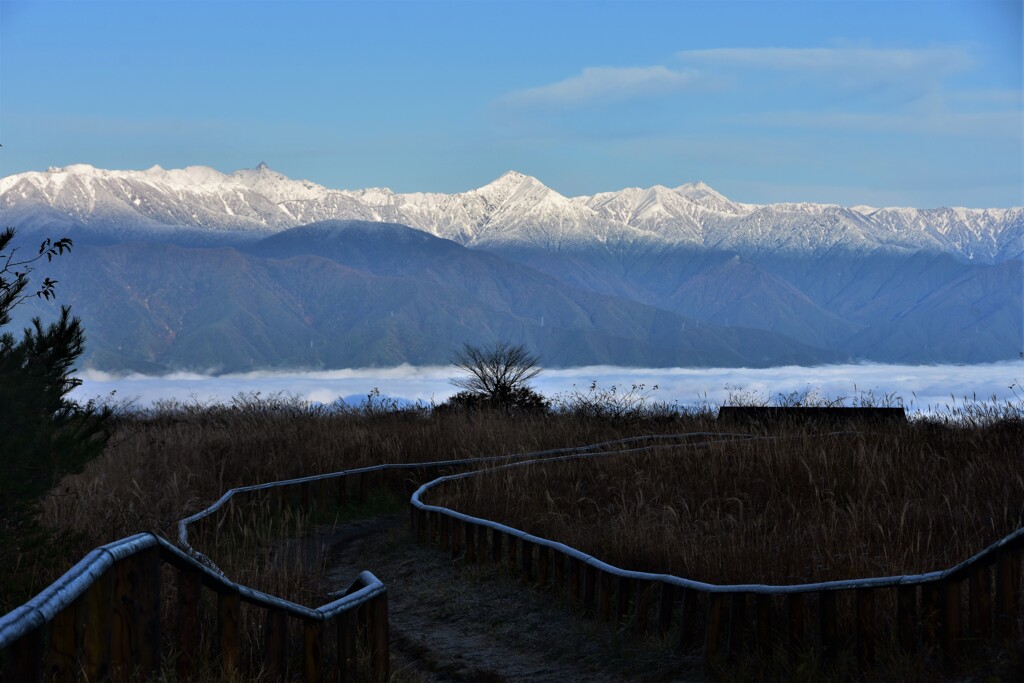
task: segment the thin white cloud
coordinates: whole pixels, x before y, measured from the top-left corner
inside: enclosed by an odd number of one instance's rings
[[[977,136],[990,137],[995,133],[1007,139],[1020,138],[1023,134],[1024,115],[1019,111],[950,112],[943,109],[925,109],[908,113],[820,112],[797,111],[772,113],[735,117],[739,122],[802,128],[828,128],[869,131],[894,131],[908,134],[949,135],[965,137]]]
[[[944,86],[944,80],[976,67],[977,61],[962,45],[926,48],[822,47],[816,48],[724,48],[682,51],[675,54],[682,64],[679,69],[661,65],[629,67],[586,67],[580,74],[552,83],[509,93],[498,99],[498,104],[513,108],[567,108],[616,102],[647,96],[685,91],[758,90],[770,95],[773,89],[779,94],[788,88],[799,87],[805,92],[811,82],[817,91],[889,92],[913,100],[928,96],[944,99],[955,94],[955,90]],[[1012,102],[1014,93],[999,92],[1001,102]]]
[[[682,51],[676,55],[682,65],[701,71],[705,77],[734,82],[736,88],[771,100],[792,93],[797,101],[840,95],[836,103],[845,108],[882,107],[887,110],[912,104],[931,107],[946,100],[948,93],[957,89],[949,83],[954,76],[970,70],[977,64],[975,58],[962,46],[922,48],[823,47],[813,48],[726,48]]]
[[[793,103],[803,103],[800,110],[768,110],[735,119],[743,123],[869,131],[885,130],[916,134],[999,137],[1009,140],[1019,139],[1023,118],[1021,90],[972,90],[959,87],[954,77],[977,67],[977,60],[964,46],[953,46],[922,48],[823,47],[819,48],[728,48],[684,51],[676,54],[683,65],[701,71],[703,78],[731,79],[736,87],[775,101],[786,97],[786,93],[794,93]]]
[[[580,74],[554,83],[509,93],[498,101],[503,104],[516,107],[570,107],[591,104],[602,104],[675,91],[685,88],[693,83],[696,74],[688,70],[672,70],[662,65],[644,67],[585,67]]]
[[[925,74],[932,78],[939,78],[967,70],[976,62],[964,48],[957,46],[914,49],[898,49],[855,47],[813,48],[726,48],[682,51],[676,54],[682,61],[714,66],[730,66],[746,68],[809,73],[846,74],[858,74],[889,78],[910,74],[920,75]]]

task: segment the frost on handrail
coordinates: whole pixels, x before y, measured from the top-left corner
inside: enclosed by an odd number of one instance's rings
[[[997,552],[1006,546],[1024,541],[1024,528],[1018,529],[963,561],[947,569],[918,574],[842,580],[792,585],[736,584],[721,585],[702,582],[666,574],[658,574],[628,570],[611,565],[564,544],[529,534],[521,530],[492,521],[467,515],[447,508],[424,503],[421,498],[426,491],[445,482],[482,474],[472,471],[439,477],[422,485],[413,493],[410,503],[415,508],[444,515],[501,532],[518,539],[555,550],[617,577],[638,580],[657,581],[680,587],[715,593],[791,594],[866,588],[876,588],[939,582],[966,573],[973,565],[993,558]],[[520,461],[492,468],[489,472],[498,470],[567,460],[638,453],[653,450],[655,445],[627,450],[575,453],[558,457]],[[701,446],[709,442],[686,443],[687,446]]]

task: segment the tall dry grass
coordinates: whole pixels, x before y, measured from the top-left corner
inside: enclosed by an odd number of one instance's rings
[[[40,522],[48,532],[50,543],[31,542],[11,551],[0,569],[0,612],[7,612],[39,591],[96,546],[145,530],[175,539],[178,520],[208,506],[229,488],[378,464],[469,458],[579,445],[657,431],[669,432],[704,427],[711,421],[708,413],[650,420],[608,421],[567,415],[545,416],[436,412],[424,407],[407,408],[372,400],[357,409],[331,409],[313,406],[286,397],[249,395],[226,404],[164,403],[149,410],[122,412],[113,423],[113,435],[103,456],[90,463],[83,473],[64,478],[41,503]],[[252,558],[225,561],[257,576],[267,564],[254,549]],[[289,535],[296,535],[296,520],[285,526]],[[300,581],[292,576],[280,581],[295,587]],[[308,531],[309,525],[299,520],[300,529]],[[268,577],[267,588],[277,585]]]
[[[678,573],[712,581],[755,580],[778,582],[933,569],[959,560],[1022,523],[1021,410],[979,403],[964,405],[902,428],[821,440],[793,433],[775,442],[718,445],[696,452],[670,450],[647,456],[548,466],[476,478],[443,494],[455,507],[575,545],[623,566]],[[209,505],[231,487],[385,463],[467,458],[581,445],[644,434],[718,430],[710,409],[684,415],[664,406],[629,412],[626,420],[564,406],[561,413],[545,416],[442,412],[370,401],[358,409],[330,410],[282,397],[249,395],[221,405],[171,403],[119,415],[107,452],[78,475],[66,478],[42,501],[40,519],[52,542],[27,544],[4,563],[0,610],[7,611],[41,589],[97,545],[145,530],[175,538],[177,520]],[[253,521],[249,532],[259,537],[248,557],[216,558],[255,578],[275,563],[269,550],[277,539],[305,534],[314,526],[309,520],[295,519],[267,528]],[[303,596],[301,572],[291,571],[282,581],[289,595]]]
[[[673,431],[707,422],[708,415],[656,422],[612,422],[578,419],[568,416],[512,416],[490,413],[432,413],[427,409],[355,410],[331,412],[293,401],[251,400],[239,405],[194,407],[179,404],[146,413],[126,415],[115,423],[113,437],[103,457],[91,463],[82,474],[64,479],[44,501],[42,518],[49,526],[82,532],[93,542],[105,542],[144,530],[173,535],[177,520],[209,505],[228,488],[379,464],[468,458],[578,445],[654,431]]]
[[[949,567],[1024,525],[1024,424],[1018,419],[971,424],[922,421],[882,430],[818,435],[805,426],[768,430],[762,439],[747,441],[724,440],[696,447],[661,447],[649,453],[609,456],[482,471],[481,475],[442,484],[426,500],[565,543],[627,569],[662,572],[714,583],[795,583],[924,572]]]

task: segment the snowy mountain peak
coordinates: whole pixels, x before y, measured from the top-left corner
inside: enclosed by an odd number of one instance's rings
[[[722,196],[701,180],[696,182],[685,183],[674,189],[681,194],[688,195],[695,195],[714,194],[718,196]]]
[[[472,204],[483,199],[483,204],[481,218],[486,222],[490,222],[492,212],[499,211],[508,216],[518,212],[520,219],[526,213],[535,209],[537,205],[546,202],[569,202],[566,198],[547,187],[536,178],[514,171],[509,171],[490,183],[478,189],[451,197],[463,197]],[[475,230],[469,229],[470,234],[475,234]]]
[[[323,220],[351,219],[402,223],[472,247],[511,245],[557,250],[573,245],[617,249],[635,245],[727,250],[738,252],[829,253],[839,248],[864,253],[879,250],[906,253],[924,250],[945,252],[967,259],[991,261],[1019,258],[1024,251],[1024,209],[931,209],[855,207],[801,203],[760,205],[737,204],[701,181],[673,187],[632,188],[569,199],[530,176],[511,170],[481,188],[454,194],[424,193],[397,194],[385,188],[333,190],[307,180],[293,180],[262,163],[227,175],[204,165],[169,170],[156,165],[143,171],[98,169],[85,163],[0,178],[0,224],[47,227],[69,224],[92,230],[130,234],[164,228],[271,232]]]
[[[520,183],[525,180],[536,180],[536,179],[514,170],[509,170],[490,184],[501,183]]]
[[[491,182],[477,189],[476,193],[487,196],[499,196],[503,198],[508,196],[524,185],[543,186],[541,182],[535,178],[526,175],[513,170],[510,170]]]
[[[228,177],[244,187],[258,192],[276,204],[291,201],[306,201],[313,200],[323,197],[331,191],[324,187],[307,180],[294,180],[272,169],[263,161],[254,168],[237,170]]]
[[[731,202],[723,195],[701,181],[691,183],[686,183],[674,188],[675,192],[685,197],[696,200],[708,198],[712,198],[724,202]]]
[[[747,209],[742,205],[734,202],[701,181],[686,183],[673,189],[676,193],[698,204],[707,209],[714,211],[734,214],[745,213]]]
[[[49,167],[46,174],[66,174],[89,175],[96,175],[101,170],[89,164],[80,163],[78,164],[73,164],[62,167]]]

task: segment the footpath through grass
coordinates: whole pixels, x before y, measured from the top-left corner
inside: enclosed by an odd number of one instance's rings
[[[777,441],[720,444],[698,452],[671,449],[636,458],[612,458],[592,463],[565,463],[473,478],[463,486],[446,488],[442,494],[454,507],[569,543],[619,565],[720,582],[743,580],[781,582],[920,571],[949,566],[1024,523],[1024,484],[1021,479],[1022,408],[1018,406],[941,417],[875,432],[820,438],[804,433],[781,432]],[[719,430],[711,410],[683,414],[666,408],[620,416],[584,411],[512,416],[493,412],[444,412],[367,403],[363,408],[332,411],[290,400],[249,398],[224,405],[173,404],[118,416],[107,451],[81,474],[64,479],[41,505],[42,540],[8,545],[0,573],[0,610],[7,611],[35,594],[96,546],[145,530],[175,538],[177,520],[206,506],[232,487],[378,464],[487,456],[590,444],[629,436]],[[307,519],[280,521],[280,533],[303,534],[311,525]]]

